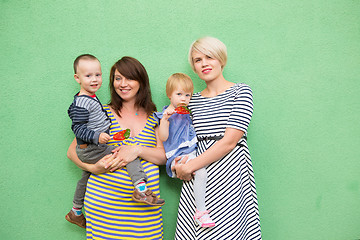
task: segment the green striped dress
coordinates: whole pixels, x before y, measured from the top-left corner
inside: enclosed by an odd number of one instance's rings
[[[124,239],[128,240],[135,239],[163,239],[163,231],[162,212],[161,207],[148,205],[134,202],[131,198],[134,188],[130,178],[125,168],[113,172],[96,175],[92,174],[88,180],[87,189],[84,202],[87,224],[87,239]],[[154,128],[156,127],[157,123],[151,115],[147,121],[146,125],[139,135],[123,141],[116,141],[112,140],[107,143],[111,145],[139,145],[149,147],[156,147],[156,140]],[[141,160],[144,170],[148,177],[147,187],[159,196],[159,170],[158,166],[147,161]],[[114,116],[110,110],[109,106],[104,105],[104,108],[111,119],[112,123],[110,127],[110,136],[114,135],[118,131],[122,130]]]

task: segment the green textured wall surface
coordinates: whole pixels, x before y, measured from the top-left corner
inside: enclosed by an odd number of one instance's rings
[[[202,90],[205,85],[195,76],[187,62],[187,51],[192,41],[206,35],[217,37],[228,46],[229,59],[224,74],[227,80],[246,83],[252,87],[254,95],[254,114],[249,130],[249,146],[252,156],[257,188],[263,240],[360,240],[360,12],[360,0],[253,1],[231,0],[194,1],[190,0],[172,1],[119,0],[115,1],[19,1],[0,0],[1,74],[1,118],[0,216],[0,240],[59,239],[85,239],[85,231],[67,222],[64,218],[71,206],[74,189],[81,172],[66,156],[67,149],[74,136],[71,130],[67,109],[79,87],[73,78],[72,63],[75,57],[83,53],[91,53],[98,57],[102,64],[104,84],[97,94],[104,104],[109,100],[108,85],[109,69],[116,60],[126,55],[139,59],[148,70],[154,100],[159,109],[169,102],[164,92],[166,79],[174,72],[185,72],[193,78],[196,92]],[[161,167],[161,195],[167,202],[163,208],[164,222],[164,239],[173,239],[181,182],[167,177]]]

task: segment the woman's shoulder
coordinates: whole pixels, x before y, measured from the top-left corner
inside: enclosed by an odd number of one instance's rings
[[[251,88],[248,84],[242,83],[236,83],[233,87],[235,88],[233,89],[240,90],[251,90]]]
[[[197,97],[201,96],[201,92],[195,92],[197,93],[193,93],[192,97]]]
[[[226,91],[221,94],[220,94],[216,96],[219,96],[223,94],[232,93],[240,91],[245,91],[247,90],[252,91],[250,86],[244,83],[235,83],[233,86],[229,87]],[[196,98],[200,98],[202,97],[201,92],[195,92],[192,97]]]
[[[112,114],[111,107],[107,104],[103,104],[102,106],[105,111],[109,114]]]
[[[153,113],[148,116],[147,120],[146,125],[153,127],[156,127],[159,123],[159,119],[156,114],[158,113],[154,111]]]
[[[244,83],[236,83],[233,87],[233,94],[237,95],[242,94],[248,94],[252,95],[252,90],[250,86]]]
[[[113,122],[115,119],[115,115],[116,115],[114,111],[111,106],[107,104],[103,104],[102,107],[103,105],[103,109],[112,120]]]

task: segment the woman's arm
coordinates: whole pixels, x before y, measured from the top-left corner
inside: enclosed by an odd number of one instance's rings
[[[159,130],[157,126],[155,129],[155,134],[157,142],[157,144],[155,148],[153,148],[138,146],[140,149],[138,156],[148,161],[157,165],[165,165],[167,159],[165,153],[165,149],[164,149],[162,141],[161,142],[158,136],[159,136]]]
[[[235,148],[236,144],[237,144],[244,134],[244,132],[240,130],[232,128],[226,128],[224,136],[222,139],[218,141],[212,146],[200,155],[194,159],[190,161],[185,164],[176,164],[175,167],[176,174],[179,179],[186,180],[191,180],[192,176],[195,171],[204,167],[215,161],[219,160]]]
[[[118,151],[117,156],[106,161],[105,168],[111,171],[121,168],[125,166],[130,162],[134,160],[138,157],[140,157],[148,161],[157,165],[165,165],[166,161],[165,151],[162,142],[158,138],[158,134],[159,128],[158,130],[158,126],[155,131],[157,142],[156,148],[151,148],[143,146],[135,145],[122,145],[113,151]]]
[[[98,174],[103,173],[108,171],[109,170],[105,169],[105,161],[107,161],[112,158],[115,158],[116,156],[115,154],[106,156],[100,160],[95,164],[90,164],[82,162],[78,157],[76,153],[76,139],[74,139],[70,145],[68,150],[67,153],[67,157],[79,167],[80,169],[91,172],[91,173]]]

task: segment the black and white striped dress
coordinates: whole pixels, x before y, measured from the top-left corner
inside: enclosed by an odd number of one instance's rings
[[[217,225],[212,228],[201,228],[194,222],[193,217],[196,208],[195,205],[193,191],[193,181],[184,182],[182,188],[179,206],[176,232],[175,239],[180,240],[240,240],[261,239],[260,225],[258,207],[255,184],[250,154],[248,150],[246,141],[243,137],[240,142],[243,146],[237,146],[223,158],[211,164],[207,167],[208,177],[206,195],[206,207],[210,211],[210,215]],[[198,137],[213,136],[223,136],[226,128],[234,128],[246,132],[252,116],[253,109],[252,92],[249,86],[242,84],[236,84],[215,97],[209,98],[204,97],[199,93],[194,94],[188,107],[192,110],[194,128]],[[216,142],[215,140],[203,140],[198,142],[198,155],[204,152]]]

